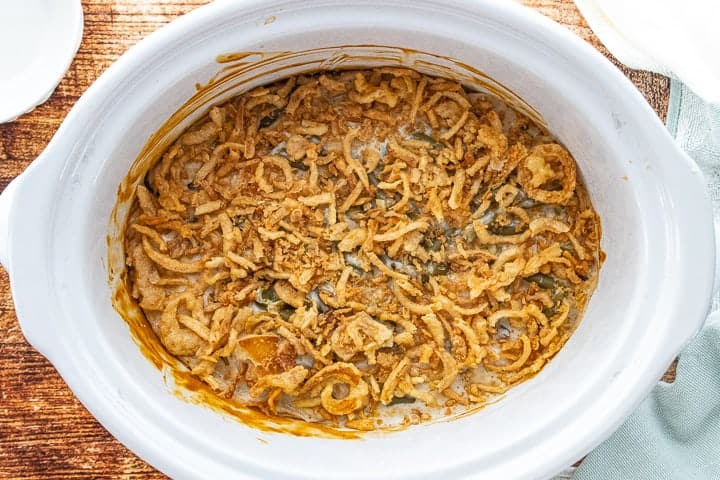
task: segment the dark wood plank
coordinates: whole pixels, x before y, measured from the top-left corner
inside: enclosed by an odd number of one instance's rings
[[[0,274],[0,365],[0,478],[26,479],[111,478],[165,478],[111,437],[76,399],[51,365],[25,342],[17,322],[10,293],[7,275],[3,270]],[[207,2],[200,0],[147,0],[140,2],[129,0],[84,0],[85,30],[81,47],[69,71],[48,102],[14,122],[0,126],[0,189],[21,172],[41,153],[73,104],[97,77],[120,55],[143,37],[175,18]],[[570,0],[524,0],[525,4],[561,23],[597,48],[617,64],[592,33]],[[667,107],[669,85],[665,77],[620,67],[637,86],[660,116],[664,117]],[[674,378],[674,371],[667,379]]]

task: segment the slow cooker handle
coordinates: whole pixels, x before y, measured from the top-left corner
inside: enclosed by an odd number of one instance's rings
[[[10,216],[18,186],[22,182],[23,174],[20,174],[9,183],[0,195],[0,262],[5,269],[9,273],[10,269],[9,254],[10,232]]]

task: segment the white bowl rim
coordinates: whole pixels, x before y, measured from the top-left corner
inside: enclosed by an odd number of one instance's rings
[[[261,0],[245,0],[237,3],[219,2],[198,9],[158,31],[134,47],[106,72],[78,102],[43,155],[0,197],[0,222],[11,225],[8,238],[0,239],[0,259],[11,272],[11,283],[23,332],[31,343],[50,359],[81,401],[112,434],[156,467],[174,476],[203,477],[201,466],[188,465],[183,454],[158,444],[158,438],[167,440],[167,445],[178,445],[166,433],[154,431],[140,434],[121,412],[113,411],[112,400],[121,401],[113,392],[97,392],[72,356],[71,339],[57,339],[49,335],[38,318],[48,308],[36,303],[26,290],[36,279],[37,272],[48,272],[48,264],[37,265],[34,272],[12,268],[17,264],[25,264],[29,242],[41,247],[42,241],[27,241],[32,233],[30,226],[21,224],[20,208],[13,208],[13,199],[23,198],[23,185],[32,183],[34,189],[45,186],[49,193],[45,203],[54,191],[53,181],[69,166],[61,161],[68,158],[82,138],[84,126],[81,120],[100,104],[105,93],[120,85],[125,77],[142,68],[143,63],[162,52],[163,48],[195,26],[241,8],[245,10],[263,10],[268,5]],[[565,449],[555,457],[535,458],[538,476],[547,475],[563,467],[568,460],[577,459],[610,434],[637,405],[652,386],[651,377],[658,378],[672,358],[700,327],[709,302],[713,272],[712,265],[696,264],[697,288],[687,294],[695,302],[689,310],[687,325],[673,337],[658,339],[657,347],[664,346],[663,355],[643,372],[634,372],[629,378],[635,380],[645,379],[637,389],[626,391],[622,408],[616,406],[612,416],[599,415],[592,421],[597,424],[592,435]],[[643,98],[624,76],[595,50],[559,26],[537,14],[512,3],[464,0],[453,0],[442,4],[447,8],[455,8],[459,11],[476,11],[480,2],[487,9],[543,32],[574,55],[576,61],[606,74],[608,84],[620,89],[625,100],[647,118],[648,128],[664,128]],[[713,235],[710,206],[697,168],[672,142],[665,132],[667,144],[678,155],[678,171],[691,172],[689,183],[680,189],[678,201],[697,205],[697,214],[691,219],[678,218],[683,241],[692,247],[683,258],[706,261],[714,255]],[[273,7],[279,9],[298,2],[292,0],[274,2]],[[380,6],[380,0],[359,0],[354,4]],[[456,473],[471,476],[473,465],[466,465]],[[264,473],[257,472],[235,472],[236,476],[250,477]],[[415,4],[437,6],[439,2],[422,1]],[[581,418],[590,422],[589,411]]]

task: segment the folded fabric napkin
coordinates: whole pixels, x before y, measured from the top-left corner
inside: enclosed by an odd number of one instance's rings
[[[611,0],[575,0],[586,19],[600,39],[616,57],[631,67],[652,70],[673,77],[667,123],[667,127],[678,143],[697,163],[705,175],[713,204],[716,223],[720,218],[720,36],[715,33],[720,14],[720,2],[713,0],[643,0],[633,1]],[[612,437],[588,455],[574,474],[575,480],[703,480],[720,479],[720,310],[708,318],[702,331],[679,356],[676,381],[671,384],[661,382],[639,408]],[[720,298],[716,292],[712,310],[720,308]]]
[[[661,382],[639,408],[612,437],[588,455],[575,472],[574,480],[711,480],[720,479],[720,312],[716,312],[709,317],[703,330],[679,356],[676,381],[671,384]]]

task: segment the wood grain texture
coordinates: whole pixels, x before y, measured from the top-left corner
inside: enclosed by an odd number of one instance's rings
[[[107,433],[76,399],[50,364],[26,343],[17,321],[11,297],[7,273],[0,271],[0,408],[0,478],[25,479],[112,478],[166,478],[130,452]],[[81,47],[67,74],[51,97],[45,104],[14,122],[0,126],[0,190],[27,167],[43,150],[76,100],[108,66],[132,45],[167,22],[205,3],[201,0],[84,0],[85,28]],[[561,23],[594,46],[619,66],[589,29],[571,0],[526,0],[522,2]],[[669,85],[665,77],[620,67],[642,92],[663,119],[667,109]],[[665,378],[672,381],[674,373]]]

